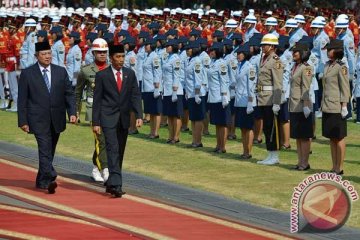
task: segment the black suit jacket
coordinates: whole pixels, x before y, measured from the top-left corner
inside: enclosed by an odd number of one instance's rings
[[[51,64],[51,90],[49,94],[38,63],[37,63],[21,71],[18,88],[19,89],[18,102],[18,126],[29,125],[30,131],[32,133],[38,134],[47,132],[50,128],[51,124],[53,125],[55,132],[59,133],[65,130],[66,126],[66,109],[69,115],[76,115],[75,98],[74,91],[69,80],[67,72],[65,68]]]
[[[96,73],[93,106],[93,126],[97,126],[113,128],[118,125],[119,120],[123,129],[129,128],[130,122],[130,110],[134,111],[137,119],[142,119],[142,111],[141,96],[134,70],[123,67],[122,86],[120,93],[117,88],[117,83],[113,72],[111,66]]]

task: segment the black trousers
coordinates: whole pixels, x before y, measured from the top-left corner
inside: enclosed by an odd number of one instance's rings
[[[53,166],[53,161],[55,153],[56,147],[60,134],[55,132],[54,127],[51,125],[47,132],[39,134],[34,134],[38,145],[39,165],[38,173],[36,179],[36,186],[43,186],[48,187],[49,183],[55,180],[57,176],[57,174]]]
[[[127,139],[128,135],[128,129],[123,129],[120,121],[116,127],[112,128],[102,127],[102,130],[105,137],[106,148],[108,164],[109,172],[109,177],[106,185],[111,187],[122,186],[122,166],[124,153]]]
[[[263,121],[263,130],[266,140],[266,147],[268,151],[275,151],[279,150],[280,146],[279,123],[279,116],[275,116],[272,110],[272,106],[259,106],[260,113],[262,117]]]

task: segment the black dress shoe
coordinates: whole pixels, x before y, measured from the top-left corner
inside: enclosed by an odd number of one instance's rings
[[[114,190],[114,188],[109,186],[106,186],[106,193],[108,193],[112,194]]]
[[[111,194],[116,198],[121,198],[122,196],[123,195],[127,193],[123,191],[122,190],[120,186],[116,186],[118,187],[114,187]]]
[[[295,165],[295,166],[290,169],[292,170],[298,170],[299,169],[299,165]]]
[[[50,194],[54,194],[55,192],[56,187],[57,189],[57,182],[54,181],[50,183],[47,188],[48,189],[48,193]]]

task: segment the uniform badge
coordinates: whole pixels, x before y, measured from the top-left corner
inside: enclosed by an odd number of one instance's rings
[[[226,68],[227,66],[223,64],[222,65],[221,63],[220,68],[221,75],[226,75],[227,71]]]
[[[180,60],[176,60],[175,63],[175,70],[178,70],[176,71],[180,70],[181,63]]]
[[[130,60],[130,65],[133,65],[134,66],[136,62],[136,58],[135,57],[131,57]]]
[[[312,72],[311,69],[307,69],[306,72],[306,76],[308,77],[312,76]]]
[[[238,69],[237,68],[237,63],[235,61],[231,61],[231,68],[234,70]]]
[[[342,66],[342,71],[343,75],[347,75],[348,74],[347,67],[346,66]]]
[[[276,63],[276,69],[281,69],[282,67],[281,62],[279,61],[277,62]]]
[[[208,68],[210,64],[210,59],[209,58],[205,58],[204,61],[204,66]]]
[[[252,82],[254,80],[256,76],[256,72],[254,68],[250,68],[249,77]]]
[[[201,69],[201,64],[199,63],[195,63],[195,71],[196,73],[200,73]]]
[[[81,54],[76,54],[75,56],[75,60],[78,61],[82,60],[81,59]]]
[[[160,64],[160,62],[158,58],[154,58],[153,62],[154,66],[156,69],[159,68]]]

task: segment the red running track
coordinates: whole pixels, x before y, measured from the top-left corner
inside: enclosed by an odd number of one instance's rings
[[[95,189],[89,184],[58,176],[58,186],[56,194],[51,195],[34,187],[34,180],[36,176],[36,169],[0,159],[0,193],[20,199],[67,216],[77,218],[115,230],[122,236],[133,238],[134,235],[141,238],[154,239],[228,239],[290,239],[288,236],[253,227],[216,218],[167,205],[131,195],[126,195],[122,198],[112,198],[108,195]],[[8,220],[0,217],[0,228],[10,229],[14,231],[27,231],[22,224],[17,229],[15,224],[8,226],[4,223]],[[102,238],[104,229],[92,226],[88,233],[98,229],[95,236]],[[84,224],[73,224],[78,233],[84,232],[88,226]],[[53,237],[62,236],[65,231],[55,232]],[[107,230],[106,234],[114,234],[114,231]],[[34,216],[29,216],[25,219],[31,220]],[[30,223],[27,228],[32,228]],[[48,220],[44,223],[48,224]]]

